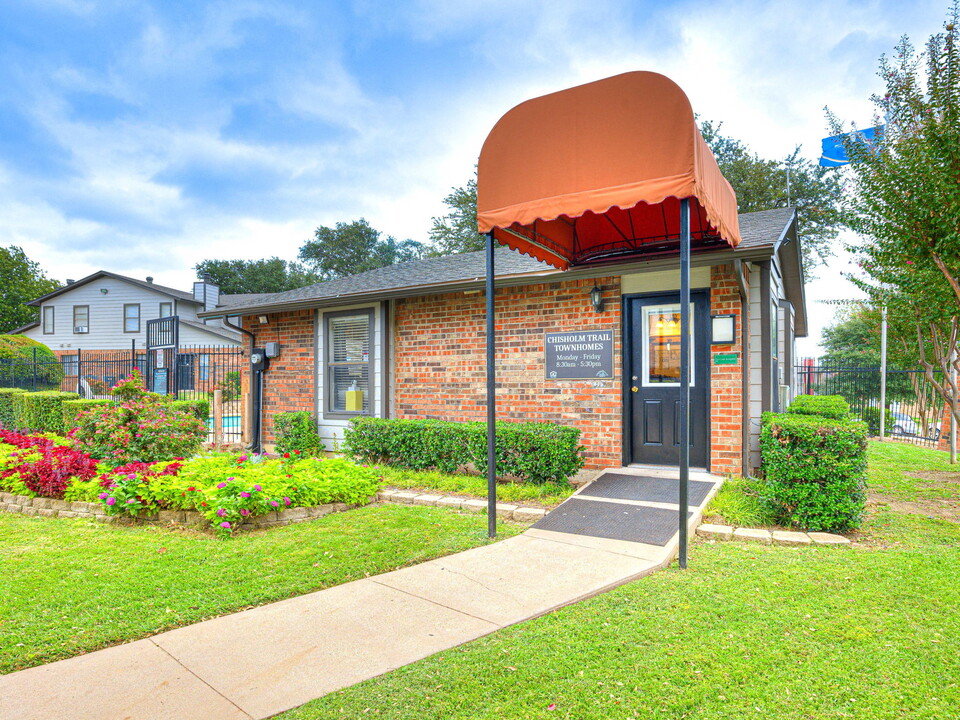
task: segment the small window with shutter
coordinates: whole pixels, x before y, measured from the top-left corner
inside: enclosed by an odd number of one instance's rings
[[[325,314],[326,379],[325,396],[325,412],[329,415],[358,415],[371,414],[372,404],[372,368],[373,310]]]

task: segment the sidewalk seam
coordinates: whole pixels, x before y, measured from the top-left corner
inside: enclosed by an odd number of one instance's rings
[[[486,618],[478,616],[422,596],[417,594],[374,579],[369,577],[369,580],[381,586],[407,595],[424,601],[462,615],[476,619],[494,626],[495,629],[501,629],[506,626]]]
[[[246,717],[251,720],[255,720],[253,716],[228,697],[215,688],[208,682],[194,671],[188,667],[170,652],[154,641],[150,636],[148,640],[186,671],[198,680],[212,691],[238,710]]]

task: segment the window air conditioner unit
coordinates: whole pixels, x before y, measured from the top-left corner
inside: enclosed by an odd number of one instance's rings
[[[74,328],[74,332],[77,333],[84,333],[88,332],[88,330],[87,326],[75,326]]]
[[[791,399],[790,394],[790,386],[782,384],[779,387],[779,406],[781,411],[785,410],[789,404]]]

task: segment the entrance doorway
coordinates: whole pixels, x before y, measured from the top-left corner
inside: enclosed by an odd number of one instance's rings
[[[626,463],[679,466],[680,409],[680,314],[679,293],[625,296],[625,342],[624,346],[625,390],[624,412]],[[709,455],[709,302],[707,291],[691,291],[690,466],[707,468]]]

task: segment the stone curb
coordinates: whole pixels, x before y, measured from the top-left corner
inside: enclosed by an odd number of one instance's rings
[[[473,497],[468,498],[459,496],[443,496],[430,493],[423,493],[387,487],[379,491],[376,500],[381,503],[410,504],[424,506],[446,507],[474,513],[486,512],[487,504],[485,499]],[[497,503],[497,516],[502,519],[522,523],[533,523],[545,516],[548,511],[542,508],[502,503]]]
[[[698,536],[711,540],[731,540],[790,546],[831,545],[848,545],[852,542],[847,538],[837,534],[816,532],[807,533],[801,532],[759,529],[755,528],[735,528],[731,526],[706,523],[700,525],[695,532]]]
[[[106,523],[126,525],[171,525],[208,530],[211,524],[197,511],[164,510],[154,515],[142,517],[107,515],[102,504],[79,501],[71,501],[0,493],[0,511],[41,517],[86,518]],[[331,513],[357,508],[363,505],[348,505],[344,503],[332,503],[318,506],[291,508],[256,517],[240,525],[236,530],[245,531],[250,529],[283,526],[324,516]]]

